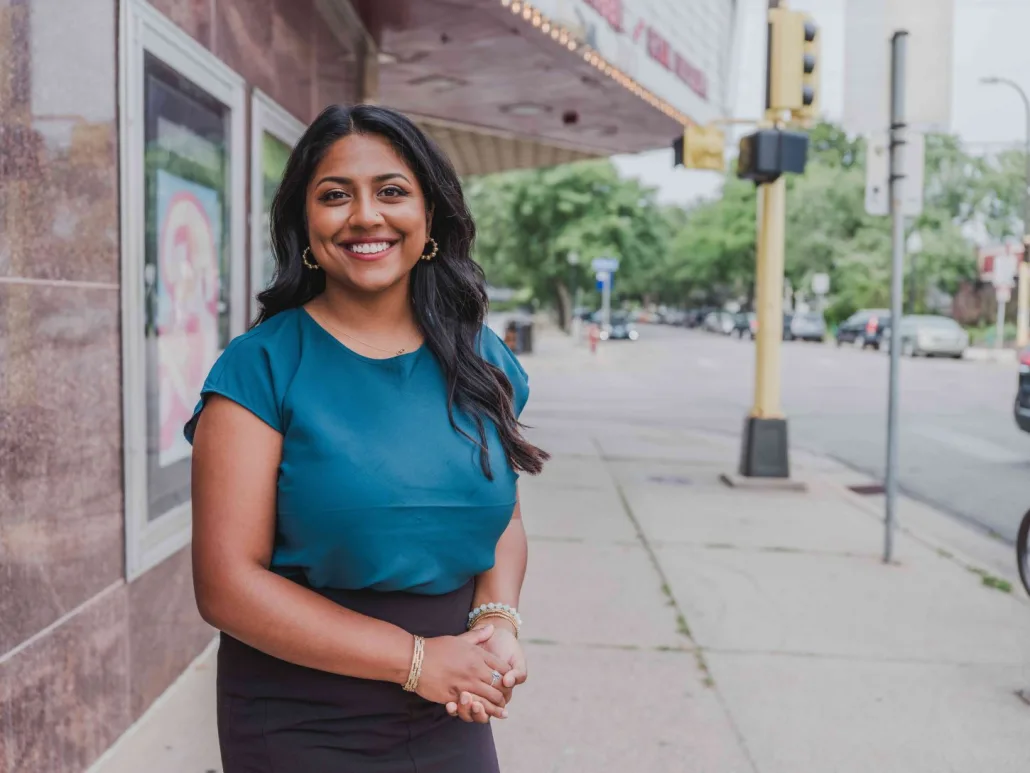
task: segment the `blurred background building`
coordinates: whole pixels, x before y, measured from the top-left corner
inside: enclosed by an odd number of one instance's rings
[[[442,145],[465,176],[666,147],[688,122],[706,122],[725,114],[733,98],[732,68],[737,0],[440,0],[7,0],[0,10],[0,771],[81,771],[107,749],[169,686],[214,637],[195,610],[190,572],[189,450],[179,434],[212,359],[255,315],[254,295],[271,277],[267,230],[269,202],[291,146],[323,105],[374,101],[407,111]]]

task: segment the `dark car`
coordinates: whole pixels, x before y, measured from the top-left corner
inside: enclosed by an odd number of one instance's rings
[[[757,315],[753,312],[740,312],[734,316],[734,326],[731,335],[735,335],[742,339],[746,337],[754,339],[757,328]]]
[[[754,341],[758,328],[758,321],[756,312],[741,312],[734,316],[734,325],[730,335],[736,335],[740,338],[748,337]],[[790,312],[784,313],[782,333],[783,341],[792,340],[792,336],[791,331],[793,316]]]
[[[1017,426],[1025,432],[1030,432],[1030,347],[1020,352],[1017,391],[1014,403],[1014,416]]]
[[[639,338],[639,334],[635,327],[631,315],[626,312],[619,311],[610,313],[610,323],[608,329],[601,328],[600,336],[601,340],[624,340],[635,341]],[[602,312],[596,312],[592,320],[599,324],[602,320]]]
[[[865,309],[857,312],[839,325],[836,336],[837,345],[851,344],[863,349],[870,346],[879,350],[885,329],[890,327],[890,311],[885,309]]]

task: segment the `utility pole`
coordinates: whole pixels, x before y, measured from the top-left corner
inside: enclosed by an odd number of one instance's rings
[[[1017,346],[1022,348],[1030,344],[1030,99],[1020,85],[1010,79],[995,77],[985,77],[980,82],[990,85],[1003,85],[1011,87],[1019,94],[1024,106],[1026,118],[1025,152],[1026,156],[1026,177],[1024,189],[1024,234],[1023,238],[1024,254],[1018,268],[1017,313]]]
[[[754,402],[745,424],[739,472],[743,478],[771,478],[788,479],[790,475],[787,421],[781,406],[781,351],[783,332],[784,271],[786,218],[786,172],[803,172],[807,150],[807,135],[783,130],[783,117],[788,111],[794,119],[805,121],[815,118],[818,108],[818,30],[805,14],[787,10],[785,0],[769,0],[767,82],[765,128],[741,140],[738,175],[758,183],[758,228],[756,250],[756,309],[757,319]]]
[[[900,331],[902,315],[905,240],[905,218],[903,212],[903,186],[905,178],[904,152],[905,148],[905,87],[908,31],[897,31],[891,42],[890,141],[890,210],[892,218],[892,272],[889,382],[887,435],[885,532],[883,561],[889,564],[893,559],[893,545],[896,520],[895,512],[897,491],[898,441],[897,437],[900,352]]]

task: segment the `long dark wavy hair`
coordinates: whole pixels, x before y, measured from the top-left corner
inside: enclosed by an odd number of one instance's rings
[[[293,149],[271,207],[271,235],[276,267],[271,285],[257,296],[261,307],[255,326],[281,312],[304,305],[325,290],[325,272],[305,269],[301,253],[307,245],[306,191],[318,165],[334,142],[355,133],[385,138],[415,173],[432,216],[431,236],[440,247],[433,261],[418,261],[408,278],[415,319],[429,348],[441,365],[446,379],[450,425],[480,448],[481,469],[488,479],[493,479],[486,439],[486,420],[495,424],[508,462],[516,470],[536,475],[550,455],[525,440],[513,409],[513,387],[502,370],[484,360],[476,350],[488,307],[483,270],[471,257],[476,229],[456,172],[446,155],[409,119],[399,112],[378,106],[358,105],[351,107],[329,106],[315,119]],[[455,423],[455,407],[473,420],[477,437],[471,436]]]

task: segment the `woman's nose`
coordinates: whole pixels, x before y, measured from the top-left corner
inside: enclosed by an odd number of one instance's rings
[[[367,196],[357,196],[355,199],[350,219],[353,226],[361,228],[365,228],[373,226],[381,222],[382,219],[375,198]]]

